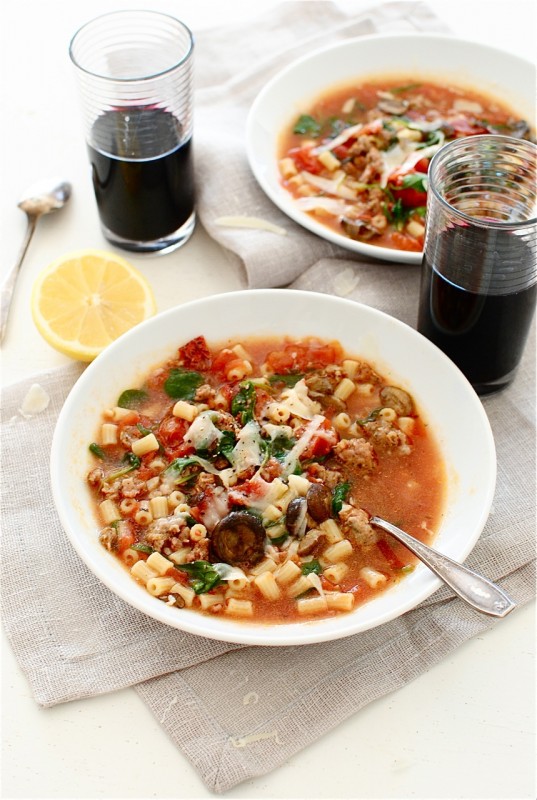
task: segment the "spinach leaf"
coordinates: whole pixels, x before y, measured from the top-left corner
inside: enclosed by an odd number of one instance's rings
[[[117,402],[117,405],[122,408],[129,409],[135,409],[149,397],[146,391],[137,389],[129,389],[122,392]]]
[[[217,445],[217,454],[222,455],[232,464],[232,459],[231,454],[236,444],[236,435],[231,431],[225,430],[221,432],[222,436]]]
[[[428,132],[426,140],[416,146],[417,150],[433,145],[443,142],[443,137],[441,132],[438,130]]]
[[[303,376],[303,374],[293,373],[287,374],[274,374],[269,376],[269,383],[274,384],[282,383],[289,387],[293,387]]]
[[[236,395],[233,397],[231,405],[231,412],[234,416],[239,417],[240,422],[243,426],[254,419],[254,413],[256,398],[255,385],[251,382],[247,381],[240,384],[240,388]]]
[[[350,483],[346,482],[337,485],[334,489],[332,495],[332,509],[335,516],[341,511],[344,500],[345,500],[350,489]]]
[[[418,88],[422,85],[418,83],[413,83],[415,84],[410,84],[399,86],[400,87],[391,88],[390,91],[392,94],[396,94]]]
[[[363,426],[367,424],[376,420],[382,409],[381,407],[373,409],[366,418],[359,419],[355,420],[358,425]]]
[[[329,127],[329,137],[334,138],[340,134],[347,126],[348,128],[348,123],[338,117],[335,116],[328,118],[327,123]]]
[[[427,175],[424,173],[411,173],[404,176],[402,184],[403,188],[411,188],[417,191],[422,192],[427,192]]]
[[[400,197],[393,204],[391,208],[387,205],[383,203],[383,210],[388,220],[397,230],[401,230],[408,216],[408,212],[404,207]]]
[[[176,399],[193,400],[197,389],[203,382],[203,377],[199,372],[178,368],[180,369],[171,369],[168,377],[164,384],[164,391],[172,398]]]
[[[140,423],[137,423],[136,427],[140,432],[143,436],[150,434],[152,432],[151,430]]]
[[[280,461],[283,460],[296,443],[296,440],[288,437],[283,434],[270,441],[264,440],[264,442],[266,449],[267,458],[272,456],[273,457]]]
[[[146,544],[141,543],[137,543],[130,546],[130,549],[148,554],[155,552],[154,548]]]
[[[196,594],[205,593],[222,582],[219,574],[209,562],[201,560],[181,565],[177,568],[188,573],[191,587]]]
[[[318,575],[322,573],[322,567],[317,559],[314,559],[305,563],[301,566],[301,570],[303,575],[307,575],[311,573],[314,573]]]
[[[281,545],[288,538],[289,534],[287,532],[276,538],[270,538],[270,543],[277,546]]]
[[[108,481],[117,479],[140,467],[141,463],[141,459],[130,450],[123,455],[122,462],[127,465],[107,475],[107,479]]]
[[[319,135],[321,130],[321,125],[310,115],[302,114],[304,115],[300,115],[293,129],[293,133],[303,135],[307,134],[315,137]]]
[[[187,482],[198,474],[201,466],[199,457],[195,456],[190,457],[187,456],[183,457],[179,457],[173,460],[164,471],[165,476],[171,476],[175,485],[179,485]],[[191,469],[196,466],[195,470]]]
[[[89,449],[91,453],[100,459],[104,459],[105,457],[105,453],[103,450],[97,443],[94,442],[89,445]]]

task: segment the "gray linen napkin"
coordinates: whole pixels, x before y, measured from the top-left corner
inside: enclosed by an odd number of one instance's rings
[[[83,367],[75,365],[47,372],[4,390],[2,433],[3,478],[2,495],[2,552],[3,620],[8,637],[37,702],[47,706],[132,685],[211,790],[222,793],[244,780],[266,773],[373,700],[409,683],[468,639],[498,623],[469,609],[445,587],[414,610],[380,628],[339,641],[300,648],[254,648],[209,641],[168,628],[125,605],[93,576],[80,561],[63,532],[53,506],[47,468],[52,433],[59,410]],[[502,584],[521,605],[534,597],[534,539],[535,343],[533,335],[515,381],[507,391],[484,401],[496,439],[499,473],[493,512],[467,563]],[[262,276],[272,270],[270,285],[289,283],[296,288],[339,294],[376,307],[415,325],[418,269],[351,259],[298,229],[278,256],[282,269],[265,249],[263,232],[230,231],[211,227],[211,213],[202,196],[200,215],[210,233],[238,256],[247,268],[250,285],[263,285]],[[348,25],[330,4],[309,2],[307,16],[292,1],[265,17],[259,29],[271,35],[276,55],[273,62],[252,44],[250,57],[266,64],[263,79],[298,54],[294,25],[298,16],[311,44],[329,41]],[[435,24],[423,4],[399,2],[377,7],[361,16],[359,33]],[[221,35],[198,36],[198,51],[211,44],[212,56],[206,56],[205,82],[210,85],[221,75],[220,64],[231,64],[230,74],[240,65],[239,48],[222,49]],[[282,225],[279,213],[267,205],[245,171],[239,185],[257,214]],[[29,419],[20,413],[24,398],[31,384],[38,383],[51,397],[47,409]],[[240,151],[230,127],[228,138],[229,153]],[[224,213],[244,213],[244,194],[240,203]],[[307,240],[307,255],[300,255]]]

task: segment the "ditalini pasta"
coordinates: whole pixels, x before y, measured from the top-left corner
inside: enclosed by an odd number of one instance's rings
[[[185,344],[165,363],[156,365],[141,385],[125,389],[95,423],[96,441],[88,444],[92,462],[87,479],[94,497],[101,544],[124,563],[132,576],[156,601],[178,608],[177,612],[222,615],[248,625],[248,619],[272,624],[345,614],[394,585],[413,568],[414,560],[408,551],[369,523],[372,513],[392,521],[420,539],[430,539],[442,518],[444,467],[431,433],[409,391],[387,381],[374,366],[344,351],[338,343],[310,338],[298,341],[249,339],[211,347],[201,335]]]

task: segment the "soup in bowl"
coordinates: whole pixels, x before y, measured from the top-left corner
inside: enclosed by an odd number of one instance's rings
[[[227,294],[188,304],[157,316],[123,336],[88,367],[66,401],[55,432],[51,463],[54,497],[66,533],[85,562],[120,597],[151,616],[177,628],[222,640],[261,644],[299,644],[341,637],[378,625],[413,607],[438,587],[437,580],[403,548],[369,523],[372,514],[385,518],[456,559],[464,559],[482,530],[493,497],[495,469],[494,446],[483,406],[463,376],[443,354],[411,328],[382,313],[347,300],[306,292],[265,290]]]

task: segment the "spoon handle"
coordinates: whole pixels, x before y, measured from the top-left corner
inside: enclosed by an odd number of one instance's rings
[[[28,214],[27,217],[28,222],[24,239],[16,261],[7,275],[1,287],[0,308],[0,344],[4,340],[13,294],[16,282],[21,266],[37,224],[38,216]]]
[[[474,609],[494,617],[504,617],[517,606],[514,601],[498,586],[483,576],[433,549],[394,525],[378,517],[371,517],[370,522],[393,536],[402,543],[458,595],[462,599],[471,605]]]

